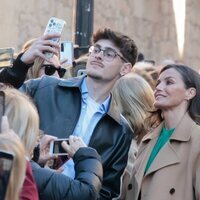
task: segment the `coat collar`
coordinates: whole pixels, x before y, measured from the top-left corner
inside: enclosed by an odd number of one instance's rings
[[[186,112],[182,119],[181,120],[178,125],[175,129],[174,132],[171,137],[170,140],[184,141],[188,141],[190,139],[191,135],[191,130],[195,125],[196,124],[192,119],[187,112]],[[164,125],[163,121],[157,128],[145,136],[142,140],[142,142],[146,142],[153,139],[158,137]]]
[[[58,84],[59,86],[64,87],[79,88],[77,89],[81,90],[81,85],[83,80],[86,76],[86,75],[84,76],[80,76],[72,78],[66,79],[68,80],[64,80],[62,79]],[[112,95],[111,94],[111,99],[109,107],[107,114],[114,119],[114,120],[120,124],[121,124],[120,115],[120,113],[118,109],[117,108],[116,104],[113,99]]]

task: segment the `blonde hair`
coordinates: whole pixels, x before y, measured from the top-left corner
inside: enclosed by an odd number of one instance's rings
[[[38,38],[33,38],[29,40],[24,43],[22,47],[21,52],[22,53],[28,50],[37,39]]]
[[[4,151],[9,152],[14,155],[11,171],[10,175],[7,189],[6,193],[6,197],[5,200],[19,200],[19,196],[24,182],[26,171],[26,162],[24,149],[22,144],[16,134],[16,137],[12,137],[15,135],[6,134],[6,131],[4,134],[0,134],[0,151]]]
[[[113,96],[121,112],[127,120],[134,131],[135,138],[138,144],[140,142],[142,138],[147,132],[144,122],[149,113],[148,111],[152,110],[154,101],[154,97],[152,88],[151,87],[145,79],[138,75],[132,72],[120,78],[116,83],[113,89]]]
[[[29,98],[26,95],[15,89],[6,89],[4,90],[5,96],[5,114],[8,118],[8,121],[10,125],[11,129],[13,129],[20,138],[25,148],[28,157],[29,156],[30,157],[34,148],[36,144],[37,138],[39,134],[39,118],[38,113],[36,108]]]
[[[41,68],[42,64],[43,66],[44,60],[44,59],[37,57],[34,62],[33,66],[29,68],[29,69],[27,73],[26,80],[38,78],[39,76],[39,72]]]

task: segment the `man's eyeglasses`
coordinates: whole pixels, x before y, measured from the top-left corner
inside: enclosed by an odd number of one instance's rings
[[[64,75],[66,71],[66,69],[61,67],[58,67],[58,68],[51,64],[45,64],[40,68],[44,68],[44,70],[45,74],[51,76],[52,75],[57,71],[60,78],[62,78]]]
[[[100,53],[102,50],[104,58],[107,61],[113,61],[116,56],[118,56],[125,62],[130,62],[122,56],[118,54],[115,50],[109,47],[108,47],[104,49],[100,49],[102,48],[98,45],[94,45],[96,46],[91,46],[89,50],[89,53],[91,53],[91,55],[96,55]]]

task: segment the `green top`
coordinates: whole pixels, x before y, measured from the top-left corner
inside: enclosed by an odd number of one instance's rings
[[[144,174],[146,174],[146,173],[150,167],[155,158],[160,150],[169,139],[170,138],[172,134],[175,129],[175,128],[168,130],[164,127],[163,126],[161,133],[158,138],[156,143],[151,153],[146,166]]]

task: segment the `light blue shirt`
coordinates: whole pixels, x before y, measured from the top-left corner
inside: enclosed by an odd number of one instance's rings
[[[86,81],[85,77],[81,85],[81,92],[82,100],[81,107],[81,111],[78,122],[73,133],[73,134],[82,138],[84,142],[88,145],[94,129],[97,124],[104,114],[108,112],[111,96],[107,97],[105,101],[101,104],[100,104],[96,102],[88,95],[88,91]],[[74,163],[72,159],[69,159],[63,166],[64,170],[62,173],[72,178],[75,178]]]

